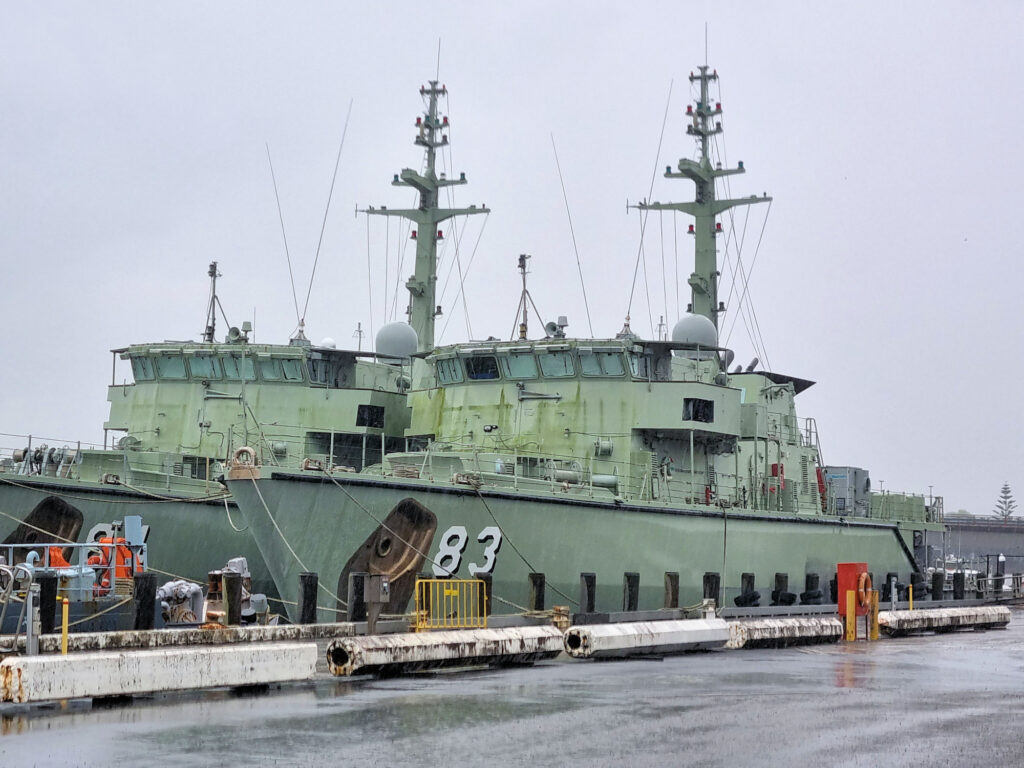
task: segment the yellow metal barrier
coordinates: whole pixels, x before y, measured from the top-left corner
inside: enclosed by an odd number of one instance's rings
[[[415,618],[414,631],[425,631],[435,629],[487,628],[487,596],[483,579],[420,579],[416,581],[415,598]]]
[[[879,594],[877,590],[871,591],[871,597],[869,613],[869,640],[874,641],[879,640]]]

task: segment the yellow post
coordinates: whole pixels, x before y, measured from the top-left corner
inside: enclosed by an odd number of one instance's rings
[[[67,597],[62,598],[62,619],[61,642],[61,651],[62,655],[67,655],[68,651],[69,610],[69,601]]]
[[[913,587],[912,585],[908,587],[909,606],[909,610],[913,610],[914,607],[913,602]]]
[[[869,625],[869,639],[876,642],[879,638],[879,594],[877,590],[871,591],[871,601],[869,615],[870,624]]]
[[[846,604],[845,623],[846,631],[845,640],[848,642],[854,642],[857,636],[856,615],[856,594],[854,590],[848,590],[846,594]]]

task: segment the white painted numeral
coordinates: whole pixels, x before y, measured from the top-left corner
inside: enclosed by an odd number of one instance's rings
[[[500,549],[502,541],[502,535],[500,529],[496,526],[490,526],[483,529],[477,537],[477,541],[481,543],[489,541],[489,544],[485,547],[484,552],[485,562],[479,566],[475,563],[469,563],[469,573],[474,576],[482,574],[488,574],[492,573],[495,565],[496,557]]]
[[[467,528],[457,525],[448,528],[442,536],[437,557],[431,566],[435,577],[453,576],[458,572],[468,541]],[[494,569],[503,538],[500,528],[496,526],[488,526],[481,531],[477,537],[478,543],[485,544],[483,565],[478,565],[474,562],[467,564],[470,576],[492,573]]]
[[[432,566],[433,572],[436,577],[442,577],[453,575],[458,571],[468,538],[467,529],[463,526],[452,526],[443,534],[438,555]]]

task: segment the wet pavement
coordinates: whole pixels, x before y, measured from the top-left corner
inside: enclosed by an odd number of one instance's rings
[[[100,709],[86,702],[0,714],[0,765],[304,765],[563,765],[573,761],[586,766],[1007,766],[1024,765],[1024,611],[1016,610],[1009,629],[788,649],[701,653],[657,661],[555,662],[528,668],[424,675],[386,680],[324,680],[314,684],[285,686],[258,696],[241,697],[226,691],[136,699],[132,705]]]

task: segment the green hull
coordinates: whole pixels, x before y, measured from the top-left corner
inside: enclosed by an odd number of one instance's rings
[[[665,572],[679,572],[681,605],[696,604],[702,597],[704,572],[722,573],[723,603],[729,606],[740,592],[741,574],[753,572],[765,605],[777,572],[789,574],[790,591],[802,592],[806,573],[818,573],[827,598],[828,584],[838,562],[866,562],[873,573],[898,572],[903,582],[916,567],[912,556],[912,531],[889,522],[757,513],[752,511],[681,508],[664,505],[621,504],[571,499],[556,491],[545,495],[490,491],[404,479],[335,475],[336,482],[309,474],[273,473],[268,479],[227,481],[250,527],[282,598],[296,601],[300,571],[318,572],[322,589],[319,602],[322,610],[336,606],[326,589],[345,598],[337,581],[350,557],[367,541],[390,511],[404,499],[413,498],[437,515],[437,527],[418,571],[429,573],[439,557],[443,535],[452,526],[464,526],[469,536],[454,576],[468,578],[470,563],[485,564],[491,542],[476,539],[488,527],[499,526],[504,538],[494,557],[493,575],[494,613],[515,613],[529,601],[529,573],[545,573],[548,606],[567,605],[576,612],[581,572],[596,573],[596,611],[622,610],[624,572],[639,572],[639,609],[663,608]],[[331,611],[320,610],[320,620],[334,619]]]
[[[231,557],[246,556],[252,576],[253,591],[276,596],[276,589],[251,536],[233,501],[229,501],[231,519],[240,532],[233,530],[223,501],[160,500],[114,486],[48,477],[0,476],[0,541],[6,538],[39,503],[51,496],[60,498],[82,512],[83,520],[79,541],[85,541],[92,526],[107,525],[128,515],[139,515],[149,530],[147,542],[147,567],[169,580],[178,576],[206,584],[208,571],[222,568]]]

